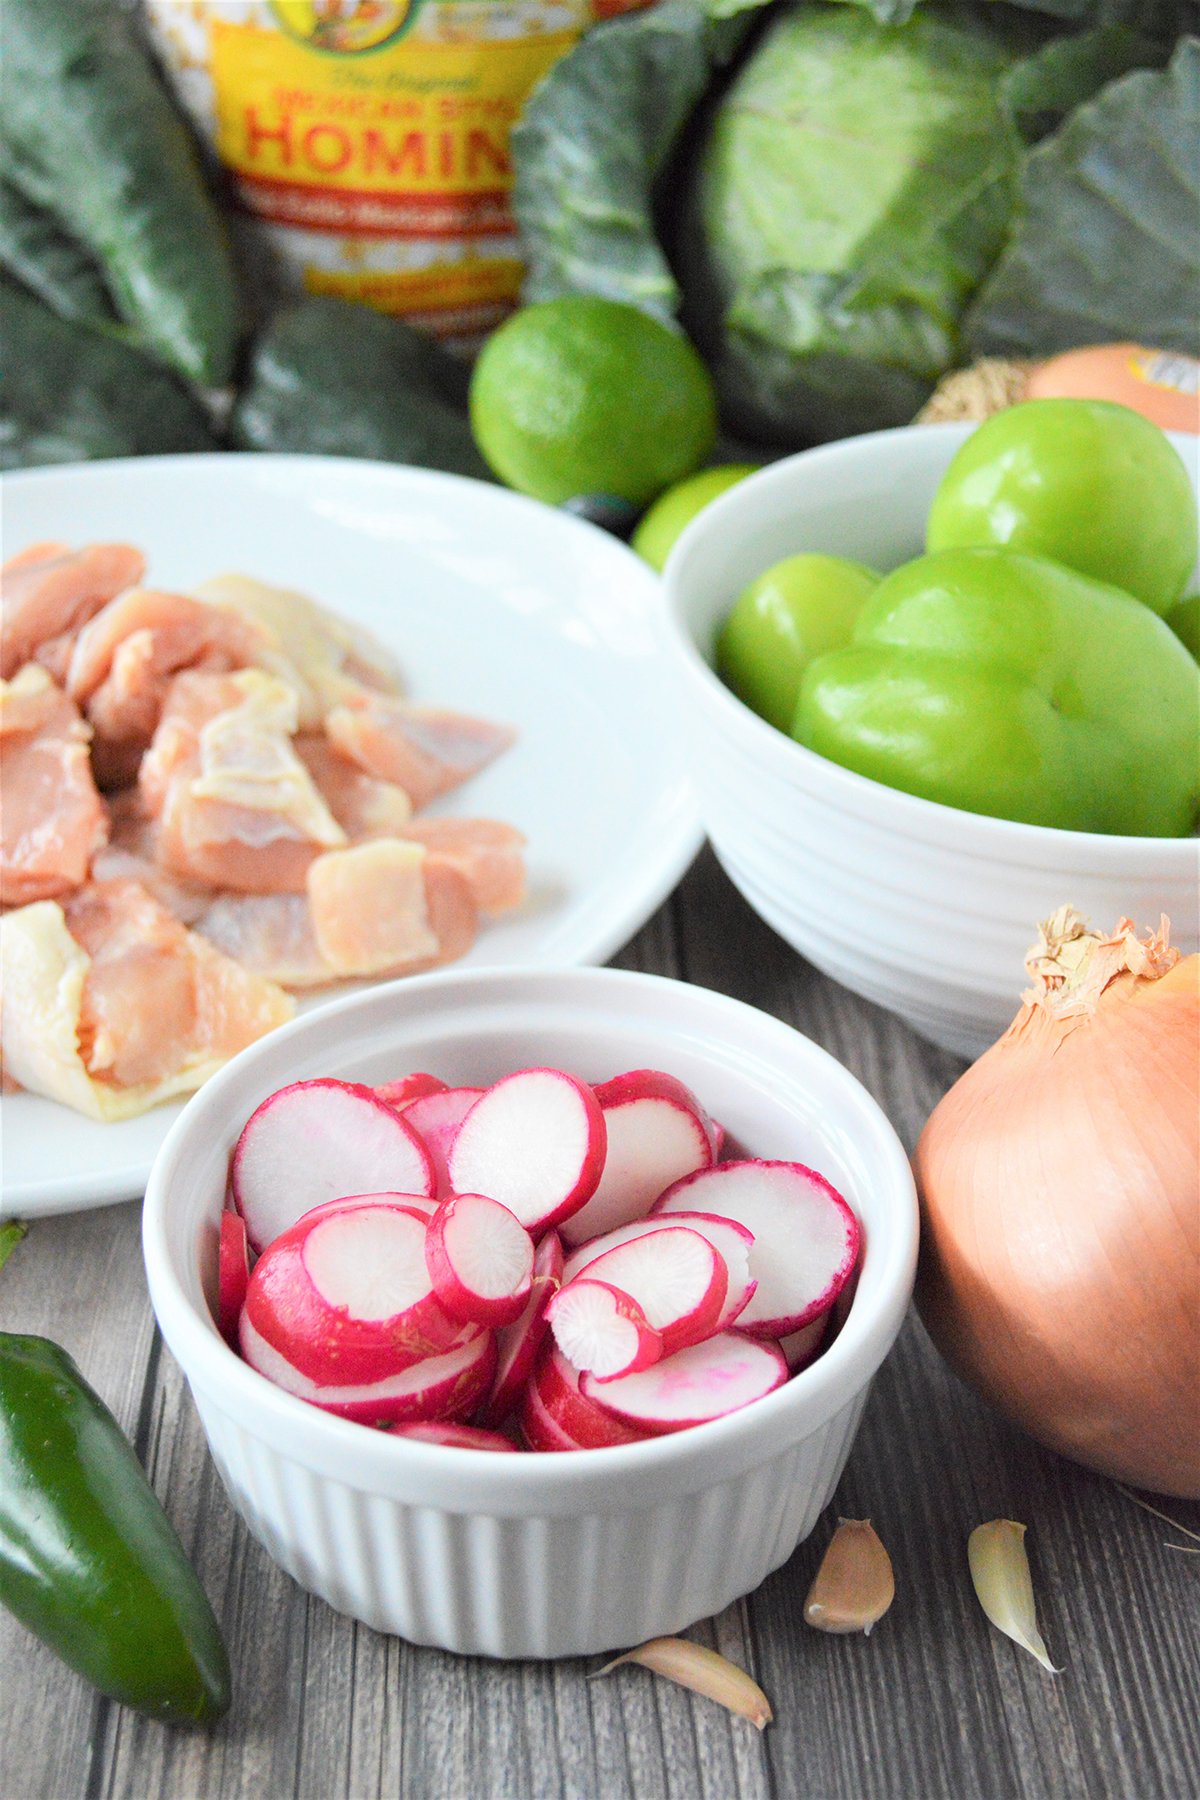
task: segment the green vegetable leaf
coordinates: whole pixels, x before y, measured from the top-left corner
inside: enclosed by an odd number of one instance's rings
[[[669,324],[674,322],[679,289],[658,241],[653,212],[655,186],[715,71],[735,53],[752,22],[744,18],[711,18],[690,0],[668,0],[647,12],[613,20],[594,29],[538,84],[512,137],[516,173],[513,200],[528,269],[523,298],[530,302],[572,293],[596,294],[634,304]],[[735,0],[712,0],[723,12],[735,10]]]
[[[9,182],[0,178],[0,264],[62,318],[116,326],[116,315],[99,269],[85,247],[63,232],[51,215],[33,204]]]
[[[1012,67],[1002,79],[1002,96],[1025,139],[1032,143],[1057,128],[1074,108],[1097,93],[1108,82],[1139,67],[1163,67],[1170,53],[1170,47],[1117,23],[1054,39]]]
[[[0,59],[4,67],[4,103],[0,125],[6,177],[35,205],[51,213],[66,233],[88,247],[100,266],[117,311],[149,351],[189,380],[221,388],[231,379],[241,322],[239,295],[224,223],[205,187],[194,146],[131,19],[104,0],[4,0],[0,7]]]
[[[1184,40],[1165,72],[1137,71],[1113,81],[1029,155],[1021,178],[1022,212],[1007,248],[971,310],[965,329],[972,353],[1034,358],[1078,345],[1136,337],[1156,347],[1200,354],[1200,241],[1194,228],[1200,203],[1200,41]]]

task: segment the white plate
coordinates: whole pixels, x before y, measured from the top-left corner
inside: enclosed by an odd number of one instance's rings
[[[563,966],[602,962],[626,941],[674,886],[701,842],[693,798],[663,699],[652,617],[658,582],[644,564],[615,539],[578,520],[500,489],[435,472],[342,459],[244,454],[139,459],[21,472],[4,480],[5,555],[41,538],[127,540],[146,550],[151,581],[179,589],[231,569],[304,592],[370,629],[396,653],[412,697],[477,713],[518,727],[516,746],[442,806],[444,811],[496,816],[527,834],[530,899],[522,912],[485,926],[465,965]],[[55,1103],[18,1093],[0,1099],[1,1214],[44,1215],[118,1202],[141,1194],[155,1153],[181,1108],[169,1104],[126,1124],[99,1125]]]

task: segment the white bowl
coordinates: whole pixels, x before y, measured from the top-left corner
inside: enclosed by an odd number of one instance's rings
[[[917,1249],[917,1209],[908,1159],[879,1106],[836,1060],[782,1023],[728,998],[652,976],[609,970],[495,971],[436,974],[353,996],[279,1030],[237,1058],[191,1101],[155,1161],[144,1209],[144,1248],[151,1299],[165,1339],[187,1377],[224,1485],[252,1533],[301,1584],[372,1627],[460,1652],[524,1658],[594,1653],[681,1629],[756,1587],[813,1527],[840,1479],[873,1377],[899,1330],[911,1290]],[[559,1064],[592,1081],[634,1066],[662,1066],[693,1086],[737,1140],[757,1154],[803,1161],[828,1175],[863,1221],[867,1249],[846,1324],[824,1356],[773,1394],[725,1420],[639,1445],[567,1454],[505,1457],[397,1439],[323,1413],[273,1386],[227,1349],[212,1321],[218,1230],[230,1149],[253,1106],[287,1081],[324,1074],[376,1082],[417,1067],[456,1083],[481,1083],[529,1063]]]
[[[970,1058],[979,1055],[1011,1022],[1025,981],[1022,962],[1038,922],[1068,901],[1101,927],[1127,914],[1143,926],[1169,915],[1175,939],[1186,952],[1200,948],[1196,885],[1200,852],[1195,839],[1153,839],[1061,831],[977,815],[916,798],[841,768],[803,747],[755,715],[722,684],[710,666],[717,629],[744,585],[788,554],[819,551],[846,556],[886,570],[922,552],[927,511],[941,476],[970,425],[907,427],[863,436],[792,456],[743,481],[704,510],[682,535],[664,570],[664,635],[702,815],[719,860],[755,910],[810,962],[854,991],[892,1010],[936,1044]],[[1175,446],[1194,470],[1198,440],[1176,437]]]

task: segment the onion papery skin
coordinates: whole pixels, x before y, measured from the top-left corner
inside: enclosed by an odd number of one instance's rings
[[[922,1244],[917,1293],[920,1315],[938,1348],[965,1381],[1040,1442],[1096,1471],[1170,1496],[1200,1498],[1200,957],[1192,956],[1154,979],[1126,971],[1112,978],[1089,1013],[1062,1019],[1030,995],[1010,1030],[951,1089],[928,1120],[914,1158],[922,1209]]]

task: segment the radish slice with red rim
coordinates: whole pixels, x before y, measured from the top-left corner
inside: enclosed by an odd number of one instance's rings
[[[581,1375],[551,1341],[545,1345],[528,1388],[554,1423],[580,1449],[600,1448],[640,1441],[649,1433],[617,1418],[610,1410],[598,1405],[581,1392]]]
[[[645,1370],[608,1382],[598,1382],[595,1376],[584,1374],[580,1380],[580,1395],[650,1434],[663,1434],[694,1427],[738,1411],[782,1385],[788,1378],[787,1364],[778,1346],[730,1332],[716,1335],[680,1351]]]
[[[547,1310],[550,1301],[562,1283],[563,1261],[561,1243],[556,1232],[550,1231],[539,1241],[535,1254],[531,1291],[521,1318],[498,1332],[496,1377],[492,1393],[481,1415],[481,1424],[494,1427],[503,1423],[517,1406],[532,1372],[536,1357],[548,1329]]]
[[[773,1341],[795,1332],[832,1305],[854,1269],[861,1241],[859,1222],[841,1195],[821,1176],[800,1163],[748,1160],[718,1165],[682,1179],[656,1202],[652,1216],[662,1218],[682,1212],[706,1211],[742,1223],[754,1236],[749,1272],[757,1280],[757,1291],[738,1319],[738,1330]]]
[[[632,1297],[661,1339],[663,1356],[712,1334],[725,1308],[728,1278],[724,1260],[702,1233],[667,1221],[660,1222],[667,1227],[631,1237],[623,1244],[604,1252],[587,1266],[586,1279],[608,1283]],[[563,1294],[574,1284],[564,1283]]]
[[[604,1164],[606,1136],[603,1114],[590,1088],[564,1071],[533,1067],[496,1082],[474,1105],[459,1127],[447,1161],[452,1191],[486,1194],[509,1208],[529,1232],[536,1235],[580,1209],[595,1189]]]
[[[605,1281],[580,1277],[558,1292],[548,1308],[549,1322],[559,1348],[576,1369],[594,1374],[601,1382],[638,1371],[658,1361],[663,1353],[663,1338],[650,1326],[642,1309],[631,1296]]]
[[[270,1244],[259,1259],[249,1282],[243,1316],[249,1319],[256,1334],[311,1383],[338,1385],[384,1380],[428,1357],[443,1354],[461,1336],[462,1324],[448,1315],[434,1294],[424,1252],[428,1221],[403,1205],[373,1201],[366,1204],[336,1203],[306,1217]]]
[[[562,1224],[564,1241],[575,1246],[645,1215],[659,1194],[684,1175],[710,1165],[715,1159],[715,1127],[690,1089],[673,1077],[656,1070],[637,1070],[623,1074],[593,1088],[605,1118],[607,1148],[603,1172],[594,1193],[582,1208]]]
[[[468,1417],[491,1382],[495,1359],[494,1334],[482,1328],[471,1328],[443,1354],[425,1357],[397,1374],[373,1382],[330,1384],[316,1382],[304,1375],[258,1333],[247,1311],[243,1311],[239,1335],[242,1354],[249,1366],[293,1396],[339,1416],[365,1424],[380,1425],[409,1420],[456,1419]]]
[[[574,1452],[586,1448],[574,1440],[551,1415],[543,1403],[536,1387],[531,1384],[523,1395],[518,1423],[525,1443],[531,1451],[546,1453]]]
[[[827,1311],[819,1315],[805,1326],[779,1340],[779,1347],[785,1358],[790,1374],[796,1374],[814,1360],[821,1350],[830,1326],[831,1313]]]
[[[245,1221],[250,1245],[260,1251],[310,1209],[329,1199],[388,1189],[430,1195],[434,1192],[433,1168],[423,1142],[405,1119],[367,1087],[330,1078],[293,1083],[267,1098],[248,1119],[233,1153],[231,1172],[234,1205]]]
[[[434,1191],[440,1200],[453,1192],[447,1166],[447,1159],[461,1123],[485,1090],[471,1087],[445,1089],[417,1098],[404,1108],[405,1121],[418,1135],[428,1151],[434,1171]]]
[[[238,1341],[238,1324],[250,1277],[248,1244],[244,1220],[235,1212],[226,1209],[221,1216],[218,1255],[218,1328],[231,1347],[236,1350]]]
[[[414,1423],[402,1423],[388,1427],[392,1435],[440,1446],[504,1453],[520,1453],[519,1446],[499,1432],[452,1422],[419,1421]]]
[[[397,1110],[403,1110],[410,1104],[420,1098],[447,1091],[447,1084],[439,1078],[428,1073],[418,1071],[375,1086],[373,1090],[376,1096]]]
[[[728,1283],[724,1309],[714,1325],[714,1330],[726,1330],[739,1317],[755,1291],[756,1285],[749,1272],[749,1254],[754,1241],[752,1233],[744,1226],[734,1221],[703,1214],[681,1212],[670,1216],[670,1223],[693,1229],[705,1237],[725,1263]],[[602,1253],[663,1228],[667,1221],[661,1216],[652,1216],[630,1223],[576,1248],[567,1258],[563,1272],[564,1284],[590,1268]]]
[[[445,1200],[430,1219],[425,1242],[426,1259],[436,1296],[449,1315],[457,1321],[498,1326],[514,1322],[524,1309],[531,1288],[534,1263],[534,1245],[528,1233],[511,1212],[499,1202],[478,1194],[459,1194]]]

